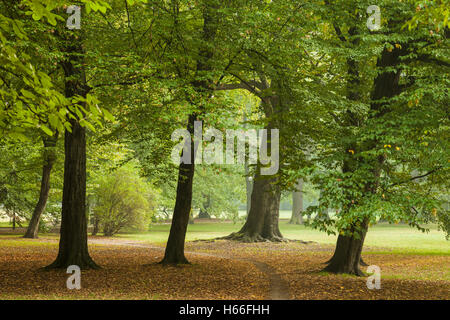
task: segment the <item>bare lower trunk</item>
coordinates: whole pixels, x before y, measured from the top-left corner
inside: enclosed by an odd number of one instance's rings
[[[40,189],[40,194],[39,199],[36,205],[34,210],[26,232],[24,238],[38,238],[38,233],[40,218],[46,207],[49,195],[50,187],[50,178],[51,172],[53,165],[56,160],[56,156],[55,151],[50,148],[56,147],[57,137],[57,133],[52,137],[43,137],[44,149],[44,163]]]
[[[181,163],[179,167],[176,201],[172,221],[170,232],[162,264],[184,264],[189,263],[184,254],[184,248],[186,232],[190,217],[192,200],[192,190],[195,168],[195,156],[196,152],[195,143],[191,143],[191,160],[189,164]],[[207,73],[213,69],[212,59],[214,54],[213,49],[205,44],[211,44],[216,35],[218,24],[218,11],[219,7],[218,3],[207,1],[202,9],[203,20],[202,39],[205,45],[199,50],[199,56],[197,60],[196,72],[202,74]],[[203,99],[211,97],[212,93],[212,79],[207,79],[203,78],[199,78],[191,82],[197,93]],[[192,137],[194,137],[194,125],[199,114],[194,113],[189,116],[188,125],[188,130]],[[205,110],[201,103],[197,107],[201,110]],[[194,100],[190,103],[196,103]]]
[[[282,241],[283,237],[279,229],[279,209],[281,194],[280,190],[276,186],[272,185],[275,179],[273,178],[262,177],[258,175],[254,178],[253,190],[251,198],[251,203],[250,210],[246,222],[239,232],[232,234],[224,238],[246,242],[267,241]]]
[[[361,254],[366,233],[367,233],[368,225],[367,221],[363,221],[359,235],[359,236],[354,235],[350,236],[344,235],[339,235],[336,246],[335,253],[328,263],[328,266],[323,270],[328,272],[341,274],[342,273],[362,276],[366,275],[360,270],[361,260],[362,262]]]
[[[303,179],[299,179],[296,185],[296,189],[292,194],[293,199],[292,213],[291,218],[289,223],[292,224],[302,224],[303,222],[302,211],[303,213]]]
[[[88,252],[87,237],[87,222],[85,206],[86,182],[86,147],[85,128],[81,127],[77,121],[71,121],[72,125],[72,132],[65,131],[65,159],[64,180],[62,210],[62,216],[60,234],[59,251],[56,260],[46,268],[66,268],[71,265],[76,265],[83,269],[94,268],[99,268],[91,258]]]
[[[76,265],[83,269],[94,268],[98,268],[98,266],[91,258],[88,251],[87,236],[86,193],[86,129],[80,125],[78,116],[74,115],[76,119],[70,118],[71,132],[66,129],[65,136],[65,155],[64,178],[62,206],[62,214],[60,234],[59,251],[56,260],[46,269],[57,268],[66,268],[71,265]],[[75,38],[73,33],[65,34],[63,50],[68,54],[61,63],[64,70],[65,78],[65,96],[69,98],[78,95],[86,97],[88,90],[83,65],[84,64],[83,57],[84,52],[80,38]]]
[[[179,167],[177,191],[176,194],[176,201],[172,219],[172,222],[164,257],[161,263],[164,264],[185,264],[189,263],[184,254],[185,237],[190,217],[192,198],[192,189],[195,167],[195,151],[194,144],[191,142],[191,159],[190,163],[181,163]],[[193,133],[194,129],[195,115],[191,115],[188,124],[188,131]]]
[[[94,217],[93,226],[92,234],[93,236],[97,235],[97,234],[99,230],[99,221],[98,217]]]

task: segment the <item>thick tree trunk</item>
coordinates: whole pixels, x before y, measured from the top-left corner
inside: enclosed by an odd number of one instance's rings
[[[291,218],[289,223],[292,224],[302,224],[303,222],[303,218],[302,214],[303,210],[303,179],[299,179],[296,185],[296,189],[297,190],[292,193],[293,200],[292,213]]]
[[[65,131],[65,159],[64,180],[62,210],[62,217],[60,233],[59,251],[56,260],[46,268],[66,268],[71,265],[76,265],[83,269],[94,268],[99,268],[91,258],[88,252],[87,237],[87,222],[85,206],[86,184],[86,145],[85,128],[81,127],[77,121],[71,120],[72,132]]]
[[[54,148],[56,145],[58,135],[57,133],[52,137],[43,137],[44,151],[44,160],[43,171],[41,180],[40,193],[39,199],[36,205],[34,210],[26,232],[23,238],[38,238],[38,233],[40,218],[46,207],[50,189],[50,178],[51,172],[53,165],[56,160],[56,154]]]
[[[191,143],[191,159],[190,163],[181,162],[179,166],[178,181],[175,206],[168,241],[166,246],[165,255],[161,263],[164,264],[185,264],[189,263],[184,254],[185,237],[190,217],[192,198],[192,190],[195,168],[195,152],[194,143]],[[192,135],[194,132],[194,123],[196,119],[196,115],[190,115],[188,123],[188,130]]]
[[[46,267],[47,269],[56,268],[66,268],[71,265],[76,265],[83,269],[94,268],[100,267],[93,261],[88,252],[87,235],[86,198],[86,129],[80,125],[77,115],[74,119],[70,119],[71,131],[66,130],[65,135],[65,155],[64,178],[62,206],[62,216],[60,234],[59,251],[56,260],[50,265]],[[64,61],[61,62],[65,75],[65,97],[71,97],[78,95],[86,97],[88,90],[83,65],[83,50],[81,40],[74,37],[73,33],[70,33],[64,40],[64,49],[67,54]]]
[[[344,250],[348,250],[346,249],[349,245],[349,237],[346,237],[342,235],[339,235],[337,241],[335,251],[333,255],[325,264],[337,263],[336,261],[340,255],[340,253]],[[359,262],[360,266],[368,266],[368,265],[363,259],[361,255]]]
[[[359,268],[361,262],[365,264],[362,260],[361,253],[368,227],[368,220],[362,221],[362,231],[359,237],[350,236],[350,237],[339,235],[335,252],[327,267],[323,270],[335,273],[346,273],[360,275],[365,275]],[[389,103],[379,101],[383,99],[391,98],[400,93],[399,84],[400,70],[382,69],[382,72],[377,75],[374,82],[374,89],[371,96],[372,101],[371,108],[376,117],[380,117],[389,111]],[[374,180],[365,186],[364,192],[368,192],[375,193],[378,185],[381,170],[380,168],[385,159],[381,156],[367,163],[362,163],[349,160],[344,162],[343,172],[349,172],[354,170],[355,166],[368,165],[372,166]],[[406,45],[402,45],[401,49],[397,48],[392,51],[385,49],[377,62],[377,68],[395,67],[399,62],[398,57],[406,53]],[[357,77],[356,63],[349,63],[349,73]],[[364,149],[368,150],[373,149],[377,144],[377,140],[373,140],[368,142]],[[354,120],[356,118],[350,117]]]
[[[255,176],[253,180],[253,184],[251,198],[250,210],[247,217],[246,222],[239,232],[231,234],[223,238],[226,239],[248,242],[267,241],[285,241],[279,229],[279,210],[281,194],[281,189],[277,186],[278,176],[274,175],[266,176],[261,174],[261,164],[258,164]],[[267,118],[273,117],[273,110],[279,110],[281,107],[279,99],[276,96],[267,101],[261,102]],[[266,125],[267,135],[265,142],[267,146],[267,150],[271,150],[271,129],[280,128],[273,119]],[[281,162],[281,155],[277,155],[278,166]]]
[[[368,224],[366,220],[362,224],[361,231],[358,236],[353,236],[339,235],[336,246],[335,252],[332,258],[329,262],[327,267],[325,267],[324,271],[334,273],[339,273],[351,274],[361,276],[366,275],[360,270],[361,260],[361,254],[364,242],[365,236],[367,232]]]
[[[364,238],[358,239],[351,236],[346,236],[339,234],[336,245],[335,251],[331,259],[325,263],[329,264],[325,269],[325,271],[336,273],[346,273],[358,275],[365,275],[359,268],[360,265],[366,265],[362,259],[361,254]],[[347,69],[347,98],[352,101],[359,101],[361,97],[360,92],[360,85],[361,81],[357,61],[352,58],[347,58]],[[345,117],[346,122],[349,127],[349,134],[351,134],[351,128],[359,126],[359,119],[357,115],[350,110],[347,110]],[[353,172],[358,164],[350,155],[344,160],[342,169],[344,173],[349,172]],[[344,147],[344,153],[347,154],[348,150],[356,150],[356,145],[350,144]],[[349,32],[351,36],[356,34],[356,28],[351,28]],[[359,41],[356,37],[352,42],[353,45],[358,45]]]
[[[232,234],[224,238],[227,239],[236,240],[246,242],[269,241],[283,241],[283,237],[279,229],[279,209],[281,194],[280,190],[273,185],[275,178],[257,175],[253,182],[253,190],[251,198],[251,205],[249,214],[247,218],[246,222],[239,232]]]

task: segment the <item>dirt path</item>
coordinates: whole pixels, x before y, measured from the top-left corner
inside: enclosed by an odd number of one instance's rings
[[[290,298],[288,282],[281,277],[273,267],[263,262],[252,259],[235,258],[228,256],[198,252],[188,251],[184,252],[188,254],[225,259],[241,261],[252,263],[256,268],[267,276],[269,280],[270,286],[269,298],[272,300],[289,300]],[[88,240],[91,244],[110,245],[115,245],[126,246],[143,247],[163,251],[165,250],[165,248],[141,242],[115,239],[106,239],[92,238]]]
[[[267,264],[254,260],[246,260],[253,263],[258,269],[264,273],[269,277],[270,285],[270,296],[271,300],[289,300],[290,298],[289,290],[289,286],[288,282],[283,279],[276,271],[274,268]]]

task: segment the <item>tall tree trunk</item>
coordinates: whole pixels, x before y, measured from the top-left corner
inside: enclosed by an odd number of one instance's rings
[[[194,143],[190,143],[191,153],[190,163],[180,163],[179,168],[177,189],[175,206],[168,241],[166,246],[165,255],[161,263],[164,264],[185,264],[189,263],[184,254],[184,247],[187,228],[190,219],[190,215],[192,200],[192,190],[195,168],[195,148]],[[195,115],[191,115],[189,118],[187,129],[193,136],[194,130]]]
[[[398,58],[407,52],[407,45],[403,43],[401,49],[397,48],[392,51],[384,49],[381,56],[377,62],[377,67],[384,69],[384,70],[376,76],[374,83],[374,89],[371,98],[372,99],[371,108],[376,117],[380,117],[389,110],[385,102],[379,102],[384,98],[391,98],[400,93],[399,82],[400,70],[385,69],[387,67],[395,67],[399,62]],[[349,236],[339,235],[334,255],[329,261],[327,266],[324,271],[336,273],[346,273],[360,275],[365,275],[359,268],[360,263],[366,264],[362,260],[361,253],[368,227],[368,222],[366,218],[362,223],[362,230],[360,234]],[[365,165],[369,165],[373,167],[373,181],[365,186],[365,192],[375,193],[378,185],[381,169],[381,165],[385,160],[383,156],[379,156],[368,163],[352,162],[351,160],[344,162],[343,172],[349,172],[356,166]],[[377,140],[372,140],[365,147],[366,150],[370,150],[377,146]],[[351,74],[357,77],[356,63],[349,65],[349,70],[353,70]]]
[[[190,164],[181,163],[179,167],[177,191],[175,206],[168,240],[162,264],[184,264],[189,263],[184,254],[185,237],[190,217],[192,201],[192,190],[195,168],[195,158],[196,152],[195,143],[191,143],[191,159]],[[210,98],[212,91],[212,79],[205,79],[205,74],[210,77],[209,73],[213,68],[211,61],[214,53],[211,45],[217,33],[218,9],[216,1],[207,1],[203,9],[203,28],[202,39],[205,44],[199,52],[199,57],[197,61],[196,72],[198,79],[194,80],[192,84],[198,94],[204,98]],[[187,128],[193,138],[194,135],[194,124],[197,119],[198,115],[194,113],[189,116]],[[203,112],[203,106],[199,104],[199,109]]]
[[[92,260],[88,252],[87,237],[87,222],[85,206],[86,182],[86,144],[85,129],[75,120],[71,120],[72,132],[66,131],[65,136],[65,158],[64,179],[62,209],[62,216],[60,234],[59,251],[56,260],[46,268],[66,268],[71,265],[76,265],[83,269],[94,268],[98,268],[97,264]]]
[[[292,213],[291,218],[289,223],[292,224],[302,224],[303,222],[302,211],[303,213],[303,179],[299,179],[296,184],[296,189],[292,194],[293,205],[292,206]]]
[[[58,268],[66,268],[71,265],[76,265],[83,269],[96,268],[100,268],[91,258],[88,251],[87,236],[86,195],[86,129],[80,125],[79,120],[77,115],[73,114],[76,119],[70,118],[71,132],[66,129],[65,136],[65,155],[64,178],[62,206],[62,216],[60,234],[59,251],[56,260],[50,265],[46,267],[47,269]],[[65,59],[61,62],[65,76],[65,96],[69,98],[78,95],[86,97],[89,89],[86,83],[86,79],[83,67],[84,60],[83,57],[84,52],[81,40],[75,37],[73,32],[64,31],[61,32],[66,36],[64,40],[63,49],[66,53]]]
[[[26,232],[23,238],[38,238],[38,233],[40,218],[46,207],[50,189],[50,177],[52,168],[56,159],[56,153],[54,149],[56,146],[58,135],[56,132],[53,137],[42,137],[44,146],[44,160],[43,171],[41,180],[40,193],[39,199],[36,205],[34,210]]]
[[[274,175],[267,176],[261,175],[261,165],[258,164],[255,176],[253,180],[250,209],[245,223],[241,230],[222,238],[246,242],[269,241],[285,241],[279,229],[279,210],[281,195],[281,191],[277,184],[278,180],[278,176]],[[276,95],[268,100],[261,102],[267,118],[270,119],[265,128],[267,131],[267,138],[264,142],[267,146],[267,150],[271,150],[271,129],[280,128],[272,118],[274,111],[280,112],[281,105],[280,100]],[[280,92],[279,86],[275,84],[275,90]],[[278,165],[280,164],[281,155],[278,155]],[[265,79],[264,75],[259,76]],[[268,83],[265,80],[261,82]]]

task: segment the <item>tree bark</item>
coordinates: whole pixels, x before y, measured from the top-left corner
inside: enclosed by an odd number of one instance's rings
[[[368,227],[368,222],[366,218],[362,223],[362,232],[357,236],[349,236],[339,235],[334,255],[330,260],[328,266],[323,270],[335,273],[346,273],[358,275],[365,275],[359,268],[360,263],[366,264],[362,260],[361,253]],[[388,103],[378,101],[384,98],[391,98],[400,93],[399,82],[400,70],[396,70],[388,69],[378,74],[374,81],[374,89],[371,96],[372,101],[371,106],[371,110],[375,113],[374,117],[380,117],[385,113],[389,112]],[[381,165],[384,161],[384,157],[380,156],[375,159],[370,160],[363,163],[350,160],[344,162],[343,172],[349,172],[354,170],[355,166],[366,165],[370,165],[372,168],[374,180],[367,184],[364,191],[367,192],[375,193],[378,185],[381,169]],[[402,55],[406,53],[407,45],[402,45],[402,49],[395,48],[392,52],[385,49],[377,62],[377,68],[395,67],[399,62],[398,58]],[[349,64],[349,73],[357,77],[356,63]],[[365,147],[366,150],[372,150],[376,145],[378,140],[372,140]]]
[[[289,223],[292,224],[302,224],[303,222],[302,211],[303,213],[303,179],[299,179],[297,182],[296,187],[296,191],[293,192],[292,195],[293,204],[292,209],[292,213],[291,218]]]
[[[165,255],[161,263],[164,264],[185,264],[189,263],[184,254],[184,248],[186,232],[190,217],[192,201],[192,187],[195,169],[195,158],[196,152],[195,143],[191,143],[191,159],[190,164],[181,163],[179,167],[176,201],[168,241],[166,246]],[[198,95],[203,98],[210,97],[213,91],[211,79],[205,79],[204,74],[210,72],[213,68],[211,61],[214,53],[211,45],[217,33],[218,9],[217,4],[210,2],[206,2],[203,11],[203,32],[202,37],[205,44],[200,50],[196,68],[197,77],[202,74],[202,78],[196,79],[192,84]],[[194,124],[198,117],[198,114],[194,113],[189,116],[187,128],[192,138],[194,135]],[[203,112],[203,106],[199,104],[199,109]]]
[[[363,276],[366,274],[360,270],[361,260],[361,254],[365,237],[368,227],[368,223],[366,219],[362,223],[360,232],[356,232],[354,228],[351,229],[355,233],[350,236],[340,234],[337,241],[335,252],[327,267],[323,270],[327,272],[342,274],[341,273]]]
[[[60,234],[59,251],[56,260],[46,268],[66,268],[71,265],[76,265],[83,269],[98,268],[97,264],[92,260],[88,252],[87,237],[87,222],[85,206],[86,182],[86,145],[85,128],[81,127],[77,121],[71,120],[72,132],[65,131],[65,160],[64,179],[62,209],[62,216]]]
[[[60,234],[59,251],[56,260],[50,265],[46,267],[48,269],[59,268],[66,268],[71,265],[78,265],[81,269],[98,268],[100,267],[93,261],[88,252],[87,235],[86,198],[86,129],[80,125],[78,116],[74,113],[75,119],[70,118],[71,132],[66,129],[65,136],[65,155],[64,178],[62,208],[62,216]],[[63,50],[66,52],[66,57],[61,63],[65,77],[65,96],[69,98],[78,95],[85,97],[89,90],[87,85],[83,66],[83,51],[81,40],[71,33],[64,40]]]
[[[95,216],[94,217],[93,226],[92,235],[94,236],[98,234],[99,228],[99,218]]]
[[[43,137],[44,151],[44,160],[43,171],[41,180],[40,193],[39,199],[36,205],[34,210],[26,232],[23,238],[38,238],[38,232],[39,228],[40,218],[46,207],[49,195],[50,187],[50,181],[51,171],[55,161],[56,161],[56,153],[54,149],[56,145],[58,135],[56,132],[53,137]]]
[[[283,241],[283,237],[279,229],[279,209],[281,194],[279,188],[273,185],[276,179],[271,177],[260,176],[258,173],[253,181],[253,191],[251,197],[251,207],[246,222],[239,232],[231,234],[224,239],[236,240],[244,242],[273,241]]]
[[[178,177],[178,181],[175,206],[168,241],[166,246],[165,255],[161,263],[164,264],[185,264],[189,263],[184,254],[184,247],[187,228],[190,219],[190,215],[192,200],[192,190],[195,168],[195,152],[194,143],[191,143],[191,159],[190,163],[180,163]],[[193,136],[194,130],[195,115],[191,115],[189,118],[187,129]]]

